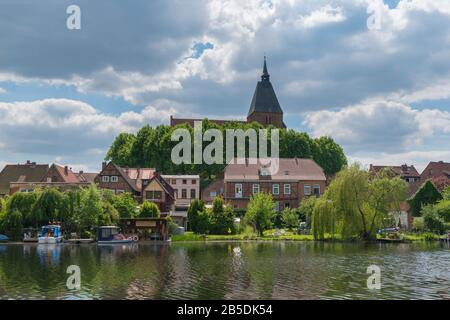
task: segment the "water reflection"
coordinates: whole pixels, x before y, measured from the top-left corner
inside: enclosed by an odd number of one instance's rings
[[[377,244],[373,245],[349,244],[274,242],[244,242],[239,243],[143,244],[132,244],[108,246],[86,245],[39,245],[35,244],[15,245],[0,245],[0,298],[27,299],[329,299],[444,299],[450,297],[450,252],[448,244]],[[382,271],[382,290],[372,292],[366,288],[366,267],[372,264],[379,265]],[[67,279],[66,268],[73,263],[81,268],[81,289],[77,291],[68,290],[65,285]]]

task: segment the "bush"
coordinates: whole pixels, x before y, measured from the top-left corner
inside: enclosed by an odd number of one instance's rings
[[[159,218],[160,216],[160,211],[158,207],[155,203],[147,201],[145,201],[142,205],[140,211],[139,217],[142,218]]]
[[[298,228],[299,226],[299,218],[297,213],[295,209],[291,209],[287,208],[282,211],[281,218],[284,227],[285,227],[291,230],[294,228]]]
[[[263,236],[263,231],[271,227],[273,217],[275,213],[274,210],[275,204],[273,200],[272,195],[268,193],[261,192],[252,196],[248,205],[247,212],[244,218],[246,222],[252,224],[257,231],[260,236]]]
[[[424,222],[424,218],[422,217],[415,217],[413,221],[413,228],[414,230],[419,232],[423,231],[425,227]]]
[[[423,214],[424,224],[427,230],[438,234],[442,234],[446,231],[446,227],[445,226],[444,221],[438,214],[431,204],[427,206],[423,207],[422,212]]]
[[[198,218],[200,214],[200,213],[205,212],[205,205],[203,201],[199,200],[195,199],[197,200],[192,201],[188,210],[188,228],[195,233],[200,233],[199,230],[199,222]]]
[[[178,226],[173,220],[170,216],[166,218],[168,230],[169,235],[173,235],[174,233],[178,227]]]

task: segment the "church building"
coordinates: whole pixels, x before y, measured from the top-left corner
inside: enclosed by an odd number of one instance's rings
[[[257,122],[264,126],[272,125],[278,128],[286,128],[283,119],[283,112],[280,105],[270,80],[270,76],[268,72],[266,59],[264,56],[264,64],[261,79],[257,84],[250,106],[246,121],[233,121],[236,122],[248,123]],[[202,119],[187,119],[175,118],[171,115],[170,122],[171,126],[175,126],[181,124],[187,124],[194,126],[194,121],[202,121]],[[219,120],[209,119],[209,121],[222,125],[228,122],[232,122],[229,120]]]

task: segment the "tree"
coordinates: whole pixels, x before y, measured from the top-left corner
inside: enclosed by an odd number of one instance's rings
[[[420,214],[422,207],[428,204],[434,204],[441,200],[442,196],[431,181],[428,180],[420,187],[413,197],[408,200],[410,206],[411,212],[413,216],[420,216]]]
[[[146,201],[142,204],[139,217],[144,218],[159,218],[160,216],[160,211],[158,207],[155,203],[147,201]]]
[[[314,238],[317,240],[321,240],[325,239],[325,234],[328,233],[334,235],[336,230],[337,215],[336,209],[332,200],[329,200],[324,197],[315,202],[315,204],[311,224],[313,232]]]
[[[448,186],[444,188],[442,192],[442,196],[444,200],[450,200],[450,186]]]
[[[443,234],[446,230],[444,219],[441,217],[439,215],[433,206],[434,205],[427,205],[422,208],[422,213],[425,227],[431,232],[439,234]]]
[[[319,198],[312,196],[302,200],[298,209],[297,210],[299,217],[300,221],[306,222],[308,228],[312,227],[311,226],[312,216],[316,201]]]
[[[225,204],[222,197],[216,197],[213,201],[212,207],[209,211],[210,221],[211,224],[210,229],[211,234],[234,234],[236,230],[235,231],[234,218],[234,214],[233,210],[230,206]]]
[[[112,200],[113,205],[119,213],[121,219],[122,218],[135,218],[136,216],[136,203],[133,197],[130,193],[123,193],[119,195],[115,195]]]
[[[347,160],[345,156],[344,152],[341,146],[336,143],[331,137],[321,137],[314,140],[313,149],[313,159],[322,167],[324,171],[327,176],[331,176],[340,171],[343,167],[347,165]]]
[[[55,220],[62,220],[62,210],[64,206],[64,200],[63,196],[61,192],[54,188],[48,188],[40,192],[36,202],[33,207],[31,215],[32,215],[32,220],[36,222],[36,224],[40,223],[46,223]]]
[[[38,222],[39,222],[33,214],[32,216],[32,210],[37,200],[38,192],[32,192],[28,193],[18,192],[14,194],[6,200],[4,205],[6,210],[11,213],[11,212],[16,210],[21,213],[21,217],[23,221],[24,225],[27,224],[37,226]]]
[[[344,238],[352,238],[356,236],[364,240],[374,239],[376,235],[376,230],[382,226],[383,220],[387,217],[390,212],[400,211],[400,203],[405,200],[408,186],[405,181],[398,177],[392,178],[384,176],[370,177],[368,172],[361,169],[358,164],[355,164],[339,172],[328,188],[323,197],[331,202],[316,204],[313,214],[313,231],[315,235],[321,235],[332,226],[332,231],[339,230]],[[327,215],[324,210],[332,208],[334,210]]]
[[[287,228],[291,230],[294,228],[298,228],[299,226],[299,217],[295,210],[289,208],[285,208],[282,212],[281,217],[283,225]]]
[[[81,209],[79,213],[79,220],[78,218],[79,226],[79,230],[82,231],[91,230],[98,225],[99,219],[103,214],[103,208],[101,200],[101,196],[99,191],[95,185],[91,185],[88,189],[83,189],[81,196]]]
[[[195,233],[199,233],[198,230],[198,218],[201,213],[201,212],[205,212],[205,205],[203,201],[196,199],[195,200],[191,202],[190,206],[187,213],[188,219],[188,223],[190,230],[194,232]]]
[[[253,224],[260,236],[263,236],[263,231],[271,227],[272,223],[272,219],[275,213],[274,211],[275,205],[271,194],[262,192],[260,192],[252,196],[248,205],[246,213],[244,218],[247,223]]]
[[[98,221],[98,226],[108,226],[115,225],[119,222],[120,218],[119,212],[116,210],[112,204],[106,201],[102,201],[102,214],[99,216]]]
[[[11,239],[15,240],[19,240],[22,238],[23,222],[23,217],[21,212],[16,209],[13,210],[7,213],[6,215],[3,219],[2,224],[2,229],[6,231],[6,233]]]
[[[136,139],[135,135],[128,133],[120,133],[115,139],[113,143],[109,149],[107,153],[106,158],[114,161],[117,165],[122,166],[126,166],[132,164],[133,162],[131,158],[131,151],[134,143]]]

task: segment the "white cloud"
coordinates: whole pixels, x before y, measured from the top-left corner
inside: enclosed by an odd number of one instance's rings
[[[0,95],[6,93],[6,90],[1,87],[0,88]]]
[[[327,5],[322,7],[307,14],[301,14],[297,17],[284,20],[278,19],[274,22],[274,27],[285,27],[290,25],[297,29],[305,29],[314,28],[325,24],[336,23],[340,22],[345,21],[346,18],[342,8],[340,7],[332,7],[331,5]]]
[[[324,111],[314,112],[307,115],[304,123],[311,131],[314,136],[328,135],[333,137],[349,151],[355,153],[364,150],[368,151],[397,152],[414,148],[429,142],[436,143],[438,138],[445,139],[450,131],[450,112],[432,109],[418,110],[399,102],[374,100],[343,108],[337,111]]]
[[[21,153],[44,154],[69,157],[78,154],[99,154],[94,151],[100,149],[104,152],[116,135],[121,132],[134,132],[146,124],[156,125],[167,121],[172,113],[176,112],[172,109],[161,110],[149,105],[140,112],[129,111],[116,116],[98,112],[95,108],[83,102],[65,99],[46,99],[28,102],[0,103],[0,151],[11,153]]]

